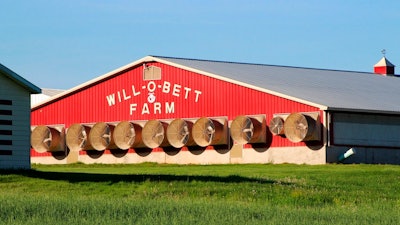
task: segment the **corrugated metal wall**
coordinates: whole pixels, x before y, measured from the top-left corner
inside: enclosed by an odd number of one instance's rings
[[[75,123],[84,123],[107,122],[127,120],[139,120],[185,118],[227,116],[230,121],[239,115],[265,114],[268,122],[272,117],[274,113],[282,113],[319,111],[318,108],[303,104],[217,79],[156,62],[157,63],[147,63],[147,66],[156,66],[161,68],[162,72],[161,80],[143,80],[143,65],[132,68],[104,81],[83,89],[64,98],[36,109],[32,110],[32,125],[65,124],[66,128]],[[301,146],[305,143],[293,143],[284,138],[277,136],[273,139],[271,146]],[[38,154],[32,151],[33,156]],[[155,97],[155,102],[150,100]]]

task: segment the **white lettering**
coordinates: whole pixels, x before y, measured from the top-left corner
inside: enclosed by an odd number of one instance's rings
[[[153,108],[150,107],[148,103],[143,103],[141,111],[142,115],[147,114],[162,114],[164,109],[164,113],[167,114],[171,114],[175,113],[175,106],[174,102],[165,102],[163,107],[162,102],[156,102],[153,104]],[[132,103],[134,104],[130,104],[130,115],[133,115],[137,110],[137,103]]]
[[[161,103],[159,102],[155,102],[154,105],[154,110],[153,114],[157,114],[157,110],[160,115],[161,113]]]
[[[135,90],[135,86],[133,84],[132,86],[132,90],[133,96],[136,96],[140,94],[140,91],[136,92]]]
[[[170,82],[166,81],[165,80],[163,85],[162,92],[165,93],[169,93],[170,91]]]
[[[147,86],[148,91],[150,92],[154,92],[156,89],[156,85],[154,81],[150,81]]]
[[[123,95],[124,98],[122,99],[127,100],[131,98],[131,97],[129,94],[127,97],[125,90],[126,89],[122,89]]]
[[[190,88],[176,83],[172,83],[164,80],[162,84],[158,84],[154,81],[150,81],[145,85],[141,86],[132,84],[129,89],[123,88],[117,90],[113,93],[106,95],[106,99],[108,106],[112,106],[123,102],[128,101],[127,104],[129,104],[129,112],[131,116],[138,111],[141,110],[142,115],[147,114],[175,113],[175,106],[174,102],[164,102],[165,100],[161,102],[156,102],[156,97],[155,93],[159,88],[162,93],[166,94],[170,94],[176,97],[182,97],[187,100],[188,99],[194,100],[194,102],[199,102],[201,95],[202,95],[202,91]],[[139,89],[142,88],[147,92],[148,92],[147,103],[143,103],[141,109],[137,103],[128,102],[133,100],[135,96],[140,96],[142,91]],[[168,96],[166,96],[161,99],[168,99]],[[148,104],[155,104],[152,106]]]
[[[117,93],[119,102],[121,102],[121,96],[119,90]]]
[[[137,105],[135,102],[134,104],[130,104],[130,115],[133,115],[133,112],[136,111]]]
[[[106,96],[107,100],[109,106],[115,105],[115,94],[111,94],[111,95]]]
[[[165,102],[165,107],[166,109],[165,110],[166,114],[173,113],[174,113],[174,101],[173,103],[172,101],[170,106],[168,102]]]
[[[185,94],[185,99],[188,99],[189,92],[191,91],[191,88],[185,87],[184,86]]]
[[[179,97],[179,96],[181,85],[175,84],[173,90],[172,95],[178,97]]]
[[[195,100],[195,102],[198,102],[199,96],[201,93],[202,95],[202,92],[197,90],[195,90],[196,95]]]
[[[147,103],[144,103],[142,109],[142,114],[141,112],[142,116],[144,114],[150,114],[149,108]]]

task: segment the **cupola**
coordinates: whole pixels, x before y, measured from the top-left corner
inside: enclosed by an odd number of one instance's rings
[[[395,73],[395,65],[392,64],[384,55],[382,58],[379,62],[374,65],[374,73],[382,75],[386,75],[393,76]],[[384,50],[383,49],[383,54],[384,54]]]

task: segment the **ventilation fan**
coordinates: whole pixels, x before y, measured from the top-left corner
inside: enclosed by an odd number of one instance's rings
[[[315,114],[314,118],[309,115],[304,114],[300,113],[291,113],[286,119],[284,125],[284,132],[286,137],[291,141],[296,143],[299,142],[304,141],[319,140],[320,132],[317,125],[318,114],[319,113]]]
[[[250,118],[245,116],[238,116],[232,121],[231,128],[231,136],[233,140],[239,144],[245,144],[249,142],[252,138],[254,133],[254,126]]]
[[[89,150],[93,150],[93,147],[92,147],[88,138],[88,134],[89,134],[91,129],[91,125],[83,125],[76,123],[70,126],[67,131],[66,137],[66,141],[68,148],[72,151]]]
[[[205,117],[198,119],[193,126],[192,133],[193,131],[193,138],[196,144],[202,147],[205,147],[209,145],[214,145],[227,144],[227,132],[226,119],[224,118],[220,118],[219,120],[215,119],[210,119],[206,117]]]
[[[114,128],[114,126],[103,122],[97,122],[92,128],[89,134],[89,139],[92,146],[94,150],[101,151],[105,150],[106,148],[111,149],[116,148],[112,137],[112,133]]]
[[[142,132],[143,142],[148,148],[156,148],[162,145],[163,144],[165,144],[164,139],[166,127],[167,125],[164,123],[157,120],[150,120],[148,121],[147,121],[143,128]]]
[[[60,130],[57,130],[57,129],[53,127],[43,126],[38,126],[33,129],[33,130],[31,134],[31,145],[34,150],[40,153],[49,152],[64,151],[65,147],[64,138],[65,134],[64,132],[64,128],[60,128]]]
[[[274,135],[283,135],[284,133],[284,121],[282,117],[277,116],[272,118],[269,124],[269,128],[270,132]]]
[[[123,121],[119,123],[118,123],[113,132],[113,136],[116,146],[121,149],[128,149],[132,147],[144,147],[141,138],[142,127],[139,125],[132,122],[127,121]]]
[[[232,121],[231,126],[231,136],[234,141],[238,144],[256,143],[260,143],[265,142],[266,138],[265,115],[258,115],[256,116],[238,116]]]
[[[183,120],[184,119],[174,119],[168,126],[166,134],[169,142],[172,146],[176,148],[180,148],[186,145],[191,145],[195,142],[193,142],[193,138],[191,137],[190,132],[192,128],[192,122]]]

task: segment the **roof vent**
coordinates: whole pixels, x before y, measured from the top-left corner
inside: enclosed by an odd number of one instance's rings
[[[379,62],[374,65],[374,73],[382,75],[386,75],[393,76],[395,73],[395,65],[392,64],[385,56],[386,51],[384,50],[382,50],[383,57],[382,58]]]

